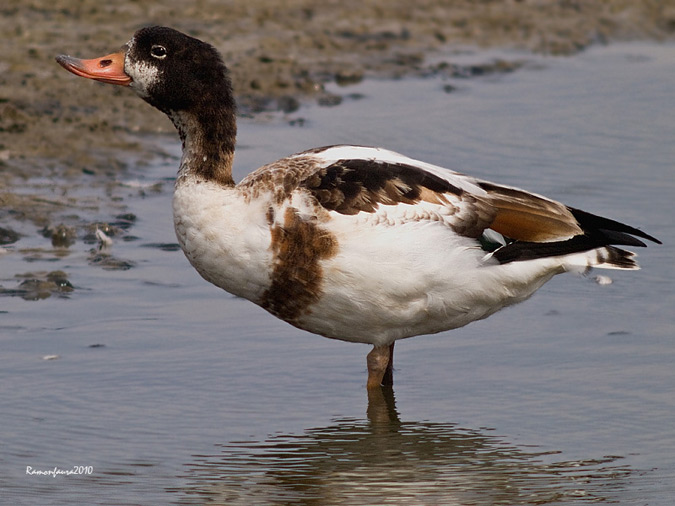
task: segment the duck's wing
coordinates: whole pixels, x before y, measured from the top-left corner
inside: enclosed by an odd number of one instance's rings
[[[274,187],[279,202],[297,190],[311,196],[313,201],[324,211],[346,215],[369,213],[383,215],[391,222],[428,220],[441,221],[459,235],[477,239],[483,247],[489,242],[494,245],[491,255],[501,263],[530,260],[544,257],[569,255],[614,245],[646,246],[636,236],[659,243],[654,237],[627,225],[566,206],[551,199],[516,188],[495,184],[407,157],[385,149],[356,146],[332,146],[299,153],[255,172],[241,183],[252,186],[261,185],[266,178],[267,187]],[[630,252],[611,248],[598,263],[621,268],[637,268]]]
[[[496,209],[484,198],[487,193],[475,185],[471,178],[382,149],[348,146],[337,146],[315,154],[320,160],[316,170],[301,181],[299,186],[309,192],[322,208],[328,211],[348,216],[369,213],[378,216],[377,222],[400,223],[415,221],[440,221],[460,236],[479,238],[495,219]]]

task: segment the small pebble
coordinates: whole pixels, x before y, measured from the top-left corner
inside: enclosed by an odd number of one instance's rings
[[[106,249],[110,247],[113,243],[112,239],[108,236],[101,230],[98,227],[95,232],[99,245],[99,250]]]

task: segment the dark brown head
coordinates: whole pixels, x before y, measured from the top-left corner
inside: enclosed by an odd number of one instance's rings
[[[187,168],[204,178],[232,185],[231,168],[236,139],[236,107],[228,71],[216,49],[211,45],[170,28],[156,26],[144,28],[136,32],[132,38],[119,52],[89,60],[84,60],[62,55],[56,58],[57,62],[74,74],[98,81],[130,87],[143,99],[168,115],[178,130],[183,144],[185,160],[194,160],[198,162],[185,164]]]
[[[228,71],[216,49],[211,45],[167,27],[154,26],[140,29],[120,51],[100,58],[83,60],[63,55],[56,57],[57,62],[76,75],[108,83],[129,86],[144,100],[166,113],[203,108],[207,102],[218,108],[226,107],[235,108]]]

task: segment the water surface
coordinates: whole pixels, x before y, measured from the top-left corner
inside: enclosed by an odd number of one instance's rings
[[[241,120],[235,177],[283,155],[314,146],[347,142],[382,146],[484,178],[546,194],[577,207],[641,227],[666,244],[639,251],[642,272],[597,271],[588,277],[558,276],[528,302],[459,330],[398,342],[394,392],[367,397],[365,359],[369,347],[326,340],[287,326],[253,305],[210,286],[195,273],[175,245],[170,214],[170,194],[180,149],[174,138],[167,147],[174,156],[131,167],[103,192],[74,182],[72,190],[91,199],[90,219],[118,223],[110,248],[99,253],[95,239],[58,250],[24,224],[24,237],[2,255],[0,314],[0,491],[10,504],[508,504],[579,504],[596,502],[667,505],[675,495],[675,327],[672,260],[675,135],[672,106],[675,95],[675,46],[632,44],[596,48],[571,59],[521,57],[529,62],[516,72],[479,78],[372,81],[330,91],[345,96],[339,107],[306,106],[294,113]],[[65,272],[74,289],[33,301],[12,273],[38,275],[58,270]],[[27,467],[43,471],[91,465],[91,474],[52,477],[27,474]],[[491,54],[471,53],[456,58],[486,60]],[[613,284],[595,283],[595,274],[610,275]]]

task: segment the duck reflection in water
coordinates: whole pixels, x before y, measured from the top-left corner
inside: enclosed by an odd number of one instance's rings
[[[426,505],[513,504],[556,504],[612,501],[624,491],[631,473],[630,468],[616,464],[617,457],[569,462],[555,461],[558,452],[524,450],[485,430],[464,429],[455,424],[424,421],[402,422],[396,409],[393,388],[369,390],[367,419],[340,419],[327,426],[308,429],[301,435],[273,435],[265,440],[222,444],[215,455],[200,457],[186,466],[187,488],[168,490],[179,495],[178,504],[190,504],[192,499],[211,504],[246,505],[255,504],[278,505],[361,505],[384,504]]]

